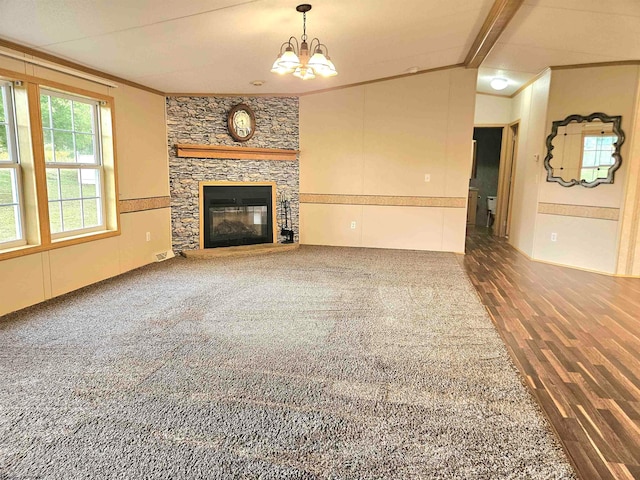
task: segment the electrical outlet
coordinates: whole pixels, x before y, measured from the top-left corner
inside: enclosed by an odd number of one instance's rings
[[[425,182],[430,182],[431,178],[430,174],[425,174],[424,179]]]
[[[551,232],[551,240],[552,242],[556,242],[557,240],[557,233],[553,232],[552,234]]]
[[[355,229],[356,227],[356,223],[357,222],[353,221],[351,223],[351,229]]]
[[[150,232],[146,232],[146,240],[148,243],[151,239],[151,235]]]

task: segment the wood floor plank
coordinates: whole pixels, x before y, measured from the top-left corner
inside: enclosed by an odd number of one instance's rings
[[[632,466],[624,465],[631,474],[633,479],[640,479],[640,466]]]
[[[532,394],[538,401],[574,466],[581,479],[640,479],[640,279],[618,278],[531,261],[510,246],[505,240],[489,235],[487,229],[471,228],[468,233],[466,254],[461,261]]]

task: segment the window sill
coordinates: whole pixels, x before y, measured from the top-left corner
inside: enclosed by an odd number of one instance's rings
[[[25,245],[17,247],[0,250],[0,261],[3,260],[39,253],[55,249],[81,244],[120,235],[120,229],[116,230],[110,230],[86,233],[74,236],[57,239],[48,244],[36,245]]]
[[[11,247],[4,248],[0,250],[0,260],[8,258],[11,258],[30,254],[31,253],[37,253],[32,249],[39,249],[42,245],[27,245],[29,244]]]
[[[111,233],[112,231],[104,229],[96,229],[89,231],[82,231],[75,234],[71,234],[57,237],[51,239],[51,244],[56,246],[61,243],[67,242],[90,237],[94,237],[97,235],[102,235],[107,233]]]

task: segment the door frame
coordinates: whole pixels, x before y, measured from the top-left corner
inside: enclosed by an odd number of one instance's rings
[[[512,212],[515,172],[516,171],[518,147],[518,140],[520,125],[520,119],[519,119],[504,126],[503,133],[503,140],[499,171],[497,208],[495,221],[494,234],[501,237],[508,236],[512,216]],[[518,127],[515,136],[516,141],[514,144],[514,127]],[[514,148],[509,148],[512,143]]]

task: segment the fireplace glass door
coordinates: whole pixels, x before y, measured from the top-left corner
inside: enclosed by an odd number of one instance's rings
[[[273,242],[273,229],[271,209],[271,187],[263,186],[206,186],[204,191],[205,213],[205,248],[228,246],[248,245]]]
[[[231,207],[210,207],[210,215],[212,220],[210,226],[211,229],[210,234],[211,238],[220,241],[233,243],[238,242],[251,242],[254,240],[263,240],[268,236],[267,225],[267,206],[233,206]]]

